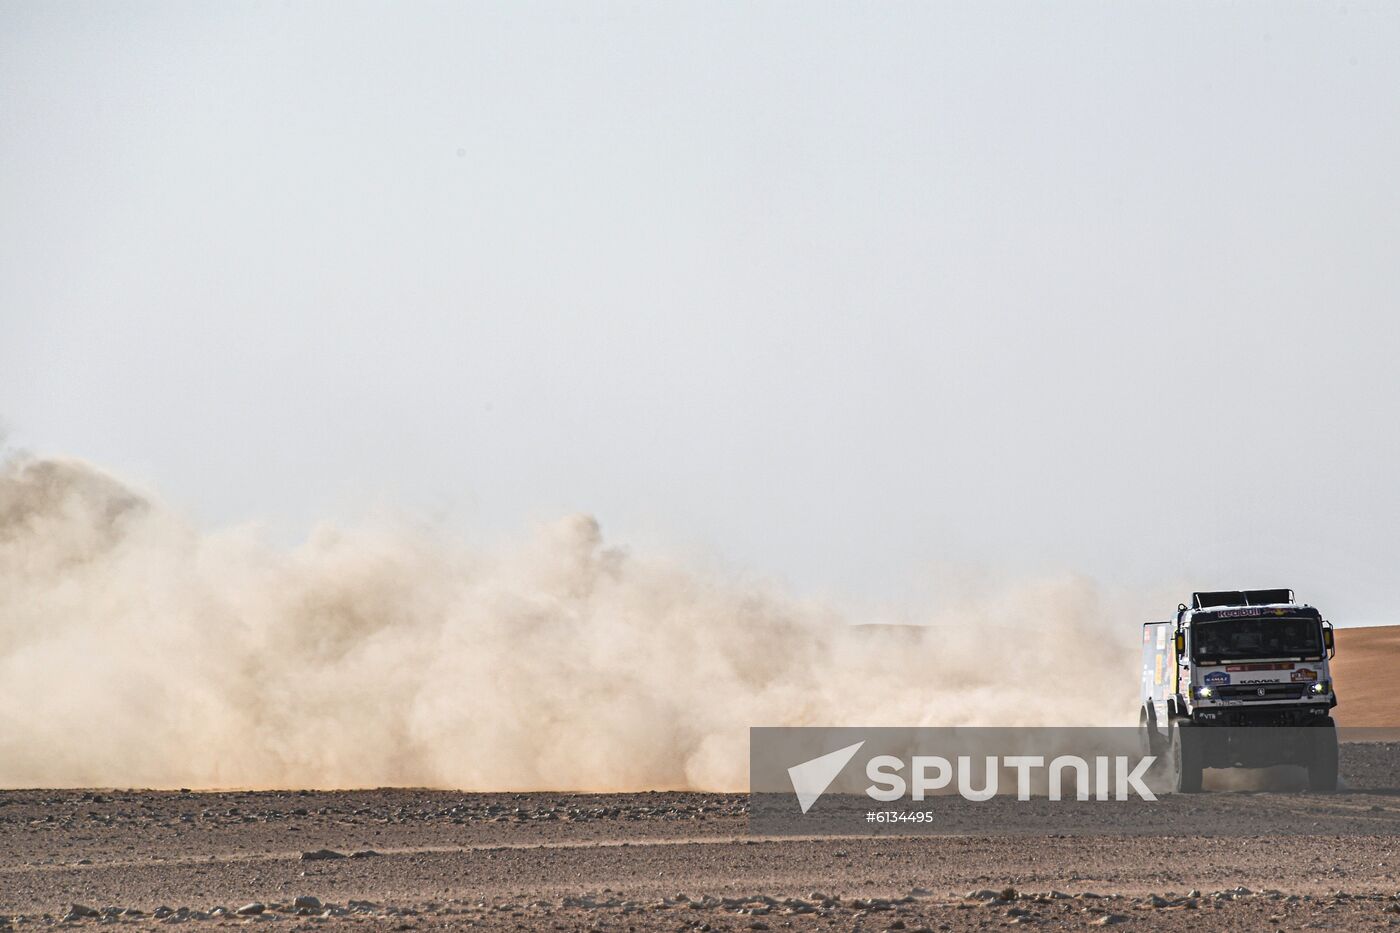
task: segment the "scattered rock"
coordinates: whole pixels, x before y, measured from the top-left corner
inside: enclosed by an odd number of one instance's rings
[[[255,916],[263,914],[266,909],[265,905],[260,902],[253,902],[244,905],[236,910],[235,913],[240,916]]]
[[[373,849],[365,849],[352,852],[348,857],[352,859],[359,859],[377,857],[381,854]]]
[[[323,904],[316,896],[304,895],[296,898],[293,903],[293,908],[298,911],[315,912],[320,912],[323,908]]]
[[[67,921],[90,918],[94,918],[100,916],[99,912],[95,909],[84,905],[73,903],[70,907],[63,919]]]
[[[300,859],[306,861],[325,860],[342,859],[348,857],[344,854],[333,850],[323,848],[318,850],[306,851],[301,853]]]

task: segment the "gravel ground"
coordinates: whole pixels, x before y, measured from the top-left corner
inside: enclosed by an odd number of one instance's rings
[[[484,794],[413,790],[187,793],[139,791],[0,791],[0,929],[47,925],[274,924],[275,930],[344,924],[389,929],[429,928],[655,930],[953,930],[1023,925],[1058,928],[1111,925],[1127,929],[1364,929],[1400,926],[1400,834],[1391,830],[1400,814],[1400,778],[1354,748],[1349,753],[1348,792],[1329,797],[1295,793],[1218,793],[1189,798],[1194,813],[1225,813],[1244,827],[1255,810],[1267,826],[1281,809],[1303,820],[1345,809],[1384,819],[1382,835],[1091,835],[750,838],[744,796],[676,793],[618,795]]]

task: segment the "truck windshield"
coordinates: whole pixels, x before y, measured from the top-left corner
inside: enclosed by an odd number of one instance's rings
[[[1193,626],[1194,653],[1197,661],[1320,657],[1323,653],[1319,625],[1315,620],[1294,618],[1260,618],[1256,619],[1235,619],[1201,623]]]

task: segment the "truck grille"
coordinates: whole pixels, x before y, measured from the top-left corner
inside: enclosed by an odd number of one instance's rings
[[[1286,699],[1299,699],[1305,696],[1308,688],[1308,684],[1262,684],[1258,685],[1236,685],[1217,687],[1216,695],[1222,699],[1235,699],[1245,701],[1262,701]]]

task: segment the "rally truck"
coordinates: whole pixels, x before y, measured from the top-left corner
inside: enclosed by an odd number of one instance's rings
[[[1305,766],[1312,791],[1335,792],[1338,779],[1338,750],[1335,724],[1330,714],[1337,701],[1328,664],[1335,651],[1333,629],[1316,608],[1297,602],[1291,589],[1194,592],[1191,605],[1180,604],[1173,620],[1143,624],[1140,730],[1145,751],[1170,763],[1177,792],[1200,792],[1204,768],[1257,768],[1285,765]]]

